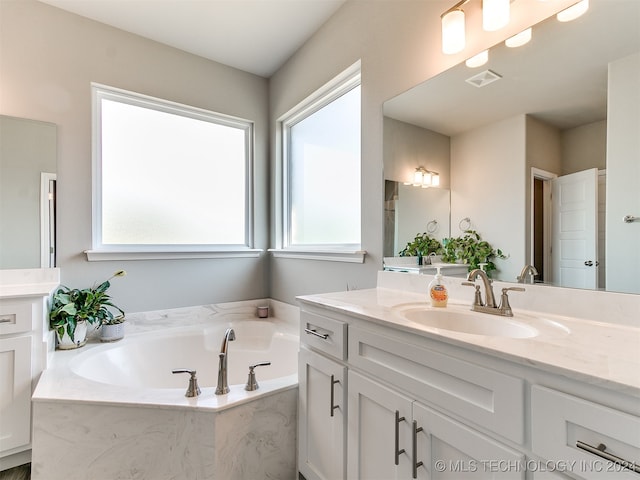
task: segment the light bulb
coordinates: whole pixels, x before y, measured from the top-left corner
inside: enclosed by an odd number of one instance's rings
[[[470,68],[475,68],[483,65],[487,63],[488,59],[488,50],[485,50],[470,58],[465,61],[466,66]]]
[[[456,54],[464,49],[466,40],[465,35],[465,13],[461,10],[453,10],[441,16],[442,32],[442,51],[446,54]]]
[[[486,31],[496,31],[508,24],[510,16],[510,0],[483,0],[482,3],[483,29]]]
[[[563,22],[568,22],[576,19],[582,15],[588,10],[589,6],[589,0],[581,0],[581,1],[566,9],[558,13],[557,16],[558,21]]]
[[[533,29],[529,28],[509,38],[505,42],[505,46],[512,48],[519,47],[526,44],[531,40],[532,36],[532,30]]]

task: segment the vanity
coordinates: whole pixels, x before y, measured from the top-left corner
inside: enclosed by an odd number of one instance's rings
[[[48,327],[48,299],[59,283],[59,268],[47,268],[45,269],[9,269],[0,271],[0,369],[2,381],[0,400],[0,471],[18,465],[29,462],[31,457],[31,396],[42,371],[46,368],[49,355],[55,347],[55,342]]]
[[[383,479],[498,478],[521,479],[635,479],[640,471],[640,327],[638,320],[640,296],[566,289],[528,284],[525,292],[510,292],[513,318],[469,311],[474,292],[457,278],[444,277],[451,297],[447,309],[430,308],[425,291],[432,276],[381,271],[376,289],[305,296],[299,298],[301,309],[301,347],[299,363],[299,472],[307,479]],[[495,293],[511,284],[493,283]]]

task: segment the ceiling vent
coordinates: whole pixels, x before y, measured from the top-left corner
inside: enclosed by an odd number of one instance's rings
[[[466,82],[478,88],[483,87],[498,80],[502,78],[500,75],[490,70],[486,70],[482,72],[467,79]]]

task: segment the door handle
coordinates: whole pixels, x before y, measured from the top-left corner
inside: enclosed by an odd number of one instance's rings
[[[405,449],[399,449],[399,426],[400,422],[404,421],[406,417],[400,417],[400,413],[397,409],[395,412],[395,449],[394,447],[395,466],[399,465],[399,458],[400,454],[405,453]]]
[[[586,266],[593,266],[593,261],[589,260],[587,261],[585,261],[584,264]]]
[[[417,434],[422,431],[423,431],[423,427],[418,427],[416,419],[413,422],[413,442],[412,449],[413,475],[413,479],[417,479],[417,470],[420,466],[424,466],[422,461],[417,461],[417,454],[418,456],[417,447]]]
[[[333,417],[334,415],[334,410],[340,407],[338,406],[340,405],[334,405],[334,385],[340,381],[336,380],[334,375],[331,375],[330,382],[331,383],[330,388],[331,388],[330,393],[330,416]]]

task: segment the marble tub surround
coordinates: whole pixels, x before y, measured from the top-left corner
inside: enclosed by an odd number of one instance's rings
[[[410,275],[392,272],[379,272],[377,288],[373,289],[304,296],[299,300],[307,305],[317,304],[336,312],[342,312],[372,322],[389,326],[418,335],[511,361],[523,365],[562,375],[590,384],[640,396],[640,327],[637,323],[640,297],[629,295],[625,302],[615,305],[608,295],[617,298],[620,294],[608,294],[604,292],[589,292],[607,295],[589,303],[590,314],[581,317],[583,307],[572,309],[572,304],[582,301],[584,292],[564,289],[560,292],[552,292],[553,287],[532,288],[526,284],[526,292],[511,292],[510,301],[517,319],[526,323],[530,317],[533,328],[540,328],[539,318],[545,319],[539,335],[528,338],[516,338],[476,335],[418,325],[402,316],[401,311],[404,305],[428,307],[427,287],[433,275]],[[467,313],[473,300],[473,289],[459,286],[460,278],[444,278],[450,295],[448,308]],[[547,302],[547,296],[556,297],[564,295],[564,306],[555,314],[552,307],[556,302]],[[626,323],[607,323],[596,319],[609,318],[611,314],[624,319]],[[500,292],[501,282],[494,282],[494,292]],[[490,314],[472,313],[492,318]],[[635,319],[636,326],[628,325]]]
[[[32,480],[78,479],[105,480],[119,478],[148,478],[156,480],[191,478],[205,479],[294,478],[296,465],[295,454],[297,402],[297,375],[260,381],[260,389],[250,392],[244,391],[244,384],[230,384],[230,394],[214,395],[215,385],[201,384],[201,396],[190,398],[184,396],[188,378],[184,376],[184,388],[149,388],[111,385],[75,375],[73,361],[94,350],[124,345],[159,335],[179,335],[233,324],[240,328],[242,322],[269,322],[277,325],[278,332],[299,336],[299,311],[297,307],[265,299],[257,300],[127,314],[127,332],[124,340],[111,344],[104,344],[94,337],[82,349],[54,352],[52,366],[43,373],[33,397],[33,445]],[[257,305],[269,305],[271,316],[265,320],[257,317]],[[221,339],[216,338],[214,354],[218,351]],[[175,368],[198,368],[190,365],[176,365]],[[213,354],[212,363],[217,369],[217,356]]]

